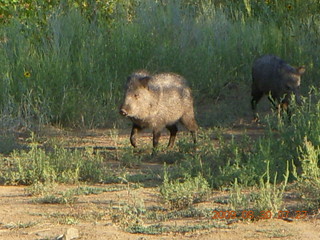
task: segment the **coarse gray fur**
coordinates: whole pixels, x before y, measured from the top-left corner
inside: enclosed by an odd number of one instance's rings
[[[196,141],[196,132],[198,128],[194,115],[193,98],[191,92],[191,90],[186,81],[182,76],[172,73],[162,73],[154,75],[150,75],[147,71],[143,70],[134,73],[128,77],[125,94],[124,101],[120,108],[120,114],[129,118],[133,123],[130,139],[132,145],[136,148],[136,136],[141,129],[148,128],[153,130],[153,145],[155,148],[158,144],[162,129],[166,127],[170,132],[170,137],[168,147],[172,147],[178,130],[177,123],[180,122],[191,132],[195,143]]]
[[[284,109],[288,110],[288,106],[290,101],[291,95],[294,94],[298,104],[301,104],[300,91],[299,91],[301,79],[301,75],[305,72],[305,67],[303,66],[296,68],[294,68],[278,57],[273,55],[264,55],[254,61],[252,69],[252,93],[251,91],[252,98],[251,103],[254,114],[255,121],[258,119],[256,111],[256,106],[259,101],[264,95],[268,95],[269,100],[276,106],[275,101],[277,102],[277,106],[279,110]]]

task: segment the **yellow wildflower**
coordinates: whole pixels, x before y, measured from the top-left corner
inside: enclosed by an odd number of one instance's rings
[[[25,71],[24,73],[24,77],[29,78],[31,77],[31,73],[29,71]]]

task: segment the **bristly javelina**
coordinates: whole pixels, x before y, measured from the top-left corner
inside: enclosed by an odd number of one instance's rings
[[[252,108],[254,115],[254,119],[258,121],[258,117],[256,111],[256,106],[260,99],[266,94],[274,106],[279,108],[277,110],[284,109],[288,111],[288,107],[292,93],[293,95],[294,93],[297,104],[301,104],[300,92],[299,91],[300,86],[301,76],[305,71],[305,67],[303,66],[296,68],[294,68],[278,57],[271,55],[265,55],[255,60],[253,64],[252,73],[252,98],[251,102]],[[277,107],[274,101],[276,101],[278,106]]]
[[[172,73],[164,73],[152,75],[145,71],[138,71],[129,76],[127,81],[124,102],[120,108],[120,114],[129,118],[133,123],[130,139],[131,144],[136,148],[136,137],[139,131],[145,128],[153,129],[153,147],[157,147],[162,129],[166,127],[170,132],[170,137],[168,147],[173,147],[176,135],[178,130],[177,125],[179,121],[191,132],[194,141],[196,144],[196,132],[198,128],[194,115],[193,99],[192,97],[191,90],[188,86],[186,81],[182,76]]]

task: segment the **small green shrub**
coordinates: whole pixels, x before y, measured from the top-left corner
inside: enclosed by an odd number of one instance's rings
[[[259,189],[255,197],[255,200],[253,204],[253,209],[254,207],[255,211],[259,213],[263,211],[271,211],[272,215],[273,216],[278,213],[278,210],[282,209],[283,203],[283,197],[285,189],[286,188],[289,176],[289,165],[287,165],[287,169],[286,174],[284,177],[284,180],[280,186],[277,185],[277,175],[275,175],[274,180],[270,181],[269,165],[268,163],[266,173],[261,177],[259,185]]]
[[[118,155],[119,155],[119,160],[122,165],[126,167],[136,167],[140,165],[141,165],[142,157],[142,155],[136,152],[136,150],[130,147],[131,148],[126,148],[121,151]]]
[[[252,211],[252,219],[254,218],[259,219],[259,217],[271,218],[280,210],[283,204],[283,197],[285,189],[286,188],[289,175],[289,169],[287,166],[287,171],[284,177],[285,181],[279,186],[277,184],[276,175],[273,181],[270,180],[270,174],[269,165],[268,163],[266,171],[260,178],[259,184],[257,184],[258,190],[250,193],[244,193],[244,187],[238,184],[237,178],[231,189],[231,191],[229,202],[231,209],[232,209],[238,212],[245,211]],[[266,216],[263,214],[269,212],[270,214]]]
[[[43,204],[74,204],[78,199],[78,197],[76,197],[74,191],[72,190],[68,190],[61,193],[57,193],[53,188],[51,191],[52,192],[46,192],[44,196],[36,198],[34,201],[35,202]]]
[[[124,229],[133,227],[144,223],[143,216],[146,210],[145,210],[144,206],[139,206],[133,205],[135,206],[129,205],[125,205],[115,209],[113,209],[111,215],[112,221],[117,224],[122,228]]]
[[[178,208],[186,208],[194,203],[203,201],[207,198],[210,191],[209,185],[205,179],[200,175],[196,177],[187,176],[182,183],[178,180],[170,181],[168,175],[167,171],[165,169],[163,185],[160,188],[160,193],[165,203],[169,205],[171,209]]]
[[[250,203],[250,197],[246,194],[243,193],[243,188],[240,184],[239,186],[237,179],[235,179],[234,183],[231,188],[231,191],[230,196],[228,202],[230,205],[232,210],[237,211],[241,210],[245,210],[249,209]]]
[[[213,188],[226,187],[230,186],[235,178],[241,179],[241,184],[252,185],[256,183],[259,178],[258,171],[264,172],[264,167],[263,163],[258,165],[252,158],[252,150],[254,143],[249,137],[245,136],[236,140],[233,136],[229,139],[220,135],[223,130],[215,131],[209,129],[201,131],[196,148],[192,145],[188,144],[184,138],[178,142],[180,156],[176,163],[171,175],[176,178],[183,177],[187,175],[194,177],[200,173]],[[213,141],[212,136],[218,138],[218,141]]]
[[[42,196],[47,195],[50,193],[54,192],[56,185],[55,183],[50,183],[46,182],[46,183],[39,182],[35,182],[29,186],[25,188],[25,192],[29,195],[34,196]]]
[[[93,153],[92,149],[78,150],[69,150],[65,149],[61,146],[56,146],[48,147],[49,151],[47,151],[41,147],[34,135],[30,140],[30,150],[16,150],[7,157],[7,163],[3,161],[0,166],[0,170],[2,177],[2,181],[7,184],[24,184],[28,185],[36,183],[52,183],[56,182],[67,183],[75,183],[79,181],[85,181],[98,182],[102,181],[104,175],[108,170],[103,164],[103,158],[101,155]]]
[[[299,174],[297,173],[297,169],[295,168],[294,174],[297,179],[296,186],[296,190],[299,196],[301,196],[307,206],[306,207],[307,209],[316,210],[320,207],[320,160],[319,162],[320,156],[320,148],[315,146],[305,137],[303,145],[298,149],[301,153],[300,161],[301,163],[301,173]]]

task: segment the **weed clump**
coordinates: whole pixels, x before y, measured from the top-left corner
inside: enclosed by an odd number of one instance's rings
[[[294,174],[297,179],[296,186],[295,185],[296,191],[303,200],[305,205],[306,209],[319,209],[320,205],[320,148],[315,146],[305,137],[304,144],[299,149],[301,153],[300,162],[301,160],[301,174],[297,174],[297,169],[295,169]]]
[[[103,159],[101,155],[94,155],[90,148],[83,151],[76,150],[74,151],[68,150],[60,146],[55,145],[51,147],[51,151],[47,151],[41,147],[34,133],[30,139],[30,149],[26,150],[15,150],[6,158],[8,162],[3,162],[0,166],[0,172],[2,176],[2,181],[6,184],[20,184],[29,185],[37,183],[76,183],[79,181],[88,181],[97,182],[101,181],[106,170],[102,164],[103,163]]]
[[[178,180],[170,181],[167,172],[165,171],[164,179],[163,184],[160,188],[160,193],[165,203],[168,204],[171,209],[179,209],[188,207],[194,203],[200,202],[206,200],[211,190],[208,183],[205,178],[200,175],[196,177],[187,176],[182,183]]]

